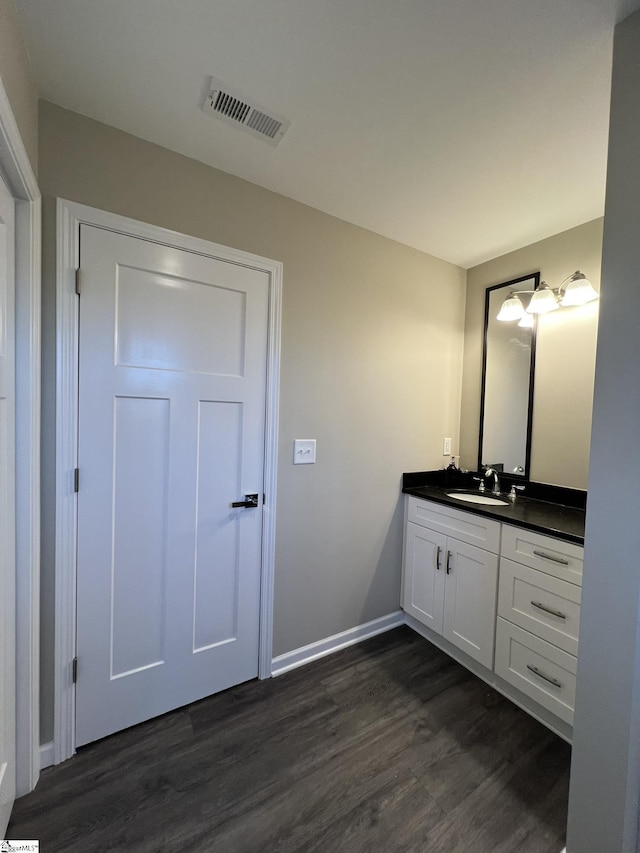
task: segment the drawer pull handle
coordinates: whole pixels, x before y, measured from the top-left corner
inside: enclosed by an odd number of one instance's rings
[[[562,558],[556,557],[548,554],[542,551],[536,550],[534,548],[533,553],[534,555],[547,560],[563,565],[569,566],[569,560]]]
[[[548,607],[542,603],[537,601],[531,600],[531,605],[545,612],[557,617],[561,619],[566,619],[566,614],[562,613],[562,612]]]
[[[527,664],[527,669],[529,670],[539,677],[556,687],[561,688],[563,686],[561,682],[554,678],[546,675],[537,668],[537,667]]]
[[[437,546],[436,555],[436,570],[440,570],[441,566],[440,565],[440,560],[441,550],[442,552],[441,546]]]
[[[446,571],[447,575],[450,574],[451,570],[450,559],[451,561],[451,551],[447,550],[446,565]]]

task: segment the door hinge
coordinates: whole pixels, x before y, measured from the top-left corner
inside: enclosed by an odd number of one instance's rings
[[[80,268],[78,267],[75,272],[75,291],[77,295],[80,295],[81,291],[81,287]]]
[[[75,493],[79,492],[79,468],[75,468],[74,471],[74,491]]]
[[[75,656],[72,662],[72,681],[74,684],[77,683],[78,667],[78,658],[76,657]]]

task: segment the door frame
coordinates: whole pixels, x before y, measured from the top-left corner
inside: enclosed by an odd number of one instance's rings
[[[80,225],[84,224],[257,269],[269,274],[268,326],[265,431],[265,461],[261,572],[259,655],[259,678],[271,677],[273,622],[273,591],[275,558],[276,494],[282,286],[283,263],[66,200],[57,198],[56,324],[57,330],[56,359],[56,521],[55,576],[55,689],[53,764],[60,763],[75,754],[75,687],[72,676],[73,662],[76,652],[77,495],[74,491],[74,470],[77,466],[79,302],[76,292],[76,270],[78,266]]]
[[[40,364],[41,328],[40,321],[41,299],[41,200],[39,187],[19,130],[5,87],[0,79],[0,171],[15,201],[16,259],[15,352],[16,390],[15,394],[16,440],[15,448],[16,482],[16,792],[18,797],[34,789],[39,777],[40,767],[40,673],[39,669],[40,627]]]

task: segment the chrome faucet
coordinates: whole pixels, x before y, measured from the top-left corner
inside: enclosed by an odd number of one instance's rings
[[[486,468],[483,474],[483,479],[489,476],[493,476],[493,493],[499,496],[500,492],[500,485],[498,476],[498,472],[492,468]]]

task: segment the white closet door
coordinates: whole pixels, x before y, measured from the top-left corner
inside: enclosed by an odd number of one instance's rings
[[[263,271],[83,225],[80,240],[82,293],[80,299],[79,442],[76,739],[78,746],[257,676],[258,668],[267,329],[269,275]],[[230,507],[248,494],[258,495],[257,507]]]

